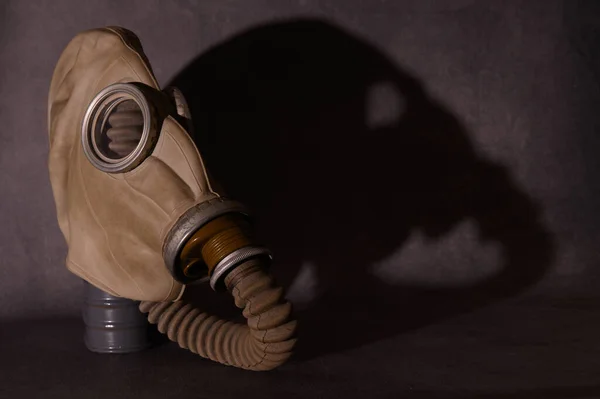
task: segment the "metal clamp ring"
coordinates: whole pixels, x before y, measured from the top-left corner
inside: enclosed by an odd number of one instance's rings
[[[248,259],[260,256],[267,256],[272,259],[271,253],[267,248],[252,246],[247,246],[234,251],[221,260],[215,267],[210,279],[210,285],[213,290],[217,291],[222,285],[220,284],[227,273],[234,268]]]

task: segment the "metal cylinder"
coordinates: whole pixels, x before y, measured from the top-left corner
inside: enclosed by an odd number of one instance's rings
[[[98,353],[127,353],[139,351],[149,347],[151,343],[150,332],[150,326],[144,314],[139,311],[138,307],[139,303],[128,299],[116,297],[107,293],[84,281],[84,305],[82,311],[83,319],[85,326],[84,341],[86,346],[90,351]]]

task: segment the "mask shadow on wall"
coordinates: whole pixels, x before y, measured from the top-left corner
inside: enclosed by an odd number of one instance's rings
[[[274,253],[273,273],[293,297],[308,297],[295,311],[300,324],[298,360],[372,343],[523,292],[541,280],[553,263],[555,249],[552,235],[542,224],[540,207],[515,183],[506,167],[479,155],[459,117],[429,95],[420,81],[369,44],[322,20],[294,20],[253,28],[197,57],[169,83],[180,88],[188,100],[194,121],[196,141],[210,172],[221,184],[229,196],[245,203],[254,213],[260,238]],[[499,249],[499,268],[475,280],[456,284],[429,284],[426,279],[440,269],[450,273],[459,263],[468,261],[469,254],[445,261],[444,255],[419,272],[419,255],[405,261],[398,255],[417,231],[430,242],[453,246],[443,242],[460,224],[469,222],[476,226],[474,245],[496,245]],[[226,315],[231,307],[225,294],[217,300],[207,287],[197,287],[187,293],[190,299]],[[387,274],[398,278],[383,278],[373,271],[376,264],[385,264]],[[420,281],[401,279],[406,267],[422,277]]]

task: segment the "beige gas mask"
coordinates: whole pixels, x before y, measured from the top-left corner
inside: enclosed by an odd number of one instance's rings
[[[161,91],[137,37],[123,28],[110,27],[83,32],[76,36],[63,51],[53,74],[49,97],[49,169],[59,225],[68,244],[67,269],[100,289],[117,296],[141,301],[140,308],[159,329],[184,348],[221,363],[252,370],[268,370],[278,366],[288,359],[295,343],[295,321],[290,319],[291,306],[265,270],[270,261],[269,251],[257,243],[252,235],[252,222],[247,211],[241,204],[226,198],[213,186],[189,131],[189,113],[184,99],[177,89]],[[212,289],[229,291],[247,319],[247,326],[220,319],[180,300],[185,286],[199,280],[209,281]]]

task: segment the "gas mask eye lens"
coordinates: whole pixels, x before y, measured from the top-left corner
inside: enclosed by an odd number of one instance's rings
[[[118,99],[100,122],[96,130],[93,144],[99,155],[103,157],[106,162],[116,162],[126,157],[136,149],[140,142],[142,136],[144,124],[143,115],[139,106],[133,100],[128,99],[120,101]]]
[[[151,152],[158,138],[158,132],[156,120],[153,110],[143,91],[135,84],[114,84],[103,89],[91,102],[84,117],[82,128],[82,143],[84,152],[89,161],[98,169],[108,173],[121,173],[129,171],[138,166]]]

